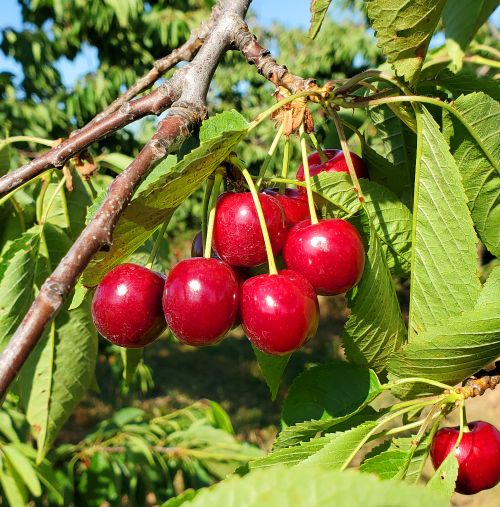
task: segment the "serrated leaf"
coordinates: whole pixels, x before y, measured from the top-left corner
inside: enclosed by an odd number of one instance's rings
[[[361,444],[368,435],[377,425],[377,421],[367,421],[358,426],[344,432],[329,433],[322,437],[315,438],[307,442],[303,442],[298,445],[288,448],[279,449],[272,452],[269,455],[249,463],[249,469],[273,466],[278,464],[295,465],[303,465],[320,464],[332,469],[344,469],[347,465],[353,451],[358,444]]]
[[[32,298],[40,239],[39,228],[33,228],[14,241],[10,245],[0,258],[0,349],[3,348],[29,308]]]
[[[269,388],[272,400],[276,398],[281,380],[291,355],[289,354],[282,356],[275,356],[267,354],[254,347],[252,347],[263,376],[265,381]]]
[[[311,18],[309,30],[308,35],[311,39],[314,39],[318,33],[325,18],[326,14],[332,0],[310,0],[310,6]]]
[[[375,373],[369,369],[342,362],[336,362],[312,367],[296,377],[290,388],[283,406],[282,420],[284,424],[290,425],[309,420],[322,420],[345,416],[354,413],[375,399],[381,392],[381,385]]]
[[[480,284],[477,274],[476,244],[477,240],[467,205],[467,201],[458,169],[438,126],[427,110],[422,108],[423,112],[418,115],[419,145],[417,151],[417,177],[418,191],[415,203],[415,238],[413,246],[413,259],[411,285],[409,326],[410,342],[430,328],[441,324],[448,318],[471,309],[479,296]]]
[[[85,302],[78,308],[71,311],[64,309],[58,314],[50,329],[39,342],[20,372],[19,386],[21,402],[26,409],[27,419],[31,426],[36,437],[38,449],[37,461],[41,461],[51,446],[60,429],[82,397],[92,381],[97,355],[97,334],[90,315],[90,302]]]
[[[409,274],[411,256],[412,216],[408,208],[391,191],[379,184],[365,179],[360,179],[360,185],[365,197],[364,205],[369,215],[388,266],[397,274],[403,276]],[[313,191],[319,193],[327,202],[327,216],[336,216],[340,217],[352,214],[359,210],[359,202],[353,188],[349,175],[342,173],[321,173],[312,179]]]
[[[500,106],[498,102],[487,95],[479,92],[459,97],[454,104],[454,108],[458,111],[473,130],[481,141],[481,146],[475,141],[467,130],[456,117],[448,113],[443,117],[444,130],[449,140],[452,153],[462,177],[463,184],[474,223],[480,237],[487,248],[496,256],[500,256],[500,175],[498,161],[500,157],[500,145],[497,140],[500,133]]]
[[[378,45],[386,56],[398,75],[411,83],[416,81],[424,60],[430,40],[439,21],[446,0],[418,0],[402,2],[398,0],[366,0],[368,16],[378,40]]]
[[[372,368],[378,373],[385,369],[390,355],[401,347],[406,337],[406,328],[401,313],[393,281],[377,237],[372,229],[363,275],[357,287],[348,293],[348,303],[351,313],[345,325],[342,336],[342,340],[347,356],[351,362]]]
[[[36,474],[34,466],[26,456],[15,447],[15,445],[5,445],[0,448],[9,461],[11,466],[15,469],[26,485],[32,494],[37,497],[41,495],[41,486],[38,478]]]
[[[488,18],[498,5],[498,0],[475,0],[472,2],[469,0],[448,0],[443,11],[443,21],[446,37],[455,41],[464,52],[478,30]]]
[[[101,252],[96,255],[83,274],[83,284],[87,286],[95,286],[106,273],[140,246],[167,218],[171,217],[176,208],[199,187],[204,180],[212,173],[246,134],[247,123],[241,115],[233,111],[221,114],[207,120],[204,124],[205,128],[204,141],[173,167],[168,173],[163,175],[134,198],[121,216],[113,234],[113,245],[108,253]],[[232,124],[238,127],[231,130]]]
[[[186,507],[274,507],[323,507],[333,505],[337,507],[388,507],[421,507],[425,505],[436,507],[447,507],[449,503],[424,488],[393,481],[380,481],[373,476],[352,471],[339,472],[326,469],[324,467],[312,465],[308,467],[295,467],[289,468],[278,466],[271,470],[255,470],[243,477],[233,476],[210,488],[202,489],[193,500],[182,505]]]
[[[383,480],[391,479],[397,476],[398,472],[402,469],[407,461],[408,453],[401,450],[388,450],[364,461],[360,467],[360,471],[370,473],[374,473],[380,477]]]
[[[438,468],[427,484],[426,488],[432,491],[450,501],[451,497],[455,490],[455,487],[458,474],[458,461],[454,452],[450,452]]]
[[[476,308],[495,307],[500,306],[500,265],[495,267],[494,267],[484,285],[480,295],[476,304]]]

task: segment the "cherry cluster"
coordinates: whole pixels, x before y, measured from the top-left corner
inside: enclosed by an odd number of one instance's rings
[[[218,197],[214,214],[212,254],[210,258],[203,257],[203,241],[200,233],[193,239],[192,258],[181,261],[172,268],[167,277],[143,267],[130,263],[117,266],[104,277],[96,289],[92,305],[94,323],[100,334],[118,346],[134,348],[143,347],[157,338],[165,328],[165,323],[180,341],[193,346],[213,345],[223,339],[231,328],[240,324],[253,345],[265,353],[277,355],[286,354],[299,348],[316,333],[319,319],[318,295],[331,295],[343,293],[356,285],[362,276],[365,259],[363,243],[356,227],[342,219],[324,219],[314,224],[309,215],[310,208],[305,190],[288,188],[282,194],[275,188],[258,194],[273,254],[281,254],[286,268],[276,273],[256,274],[256,268],[268,260],[264,237],[253,195],[249,192],[225,192]],[[322,162],[317,152],[308,157],[312,177],[323,171],[349,172],[343,153],[338,150],[323,150],[329,160]],[[351,154],[358,177],[368,176],[362,160]],[[297,172],[297,181],[304,181],[304,172],[301,165]]]

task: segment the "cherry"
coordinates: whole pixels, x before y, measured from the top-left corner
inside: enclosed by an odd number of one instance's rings
[[[217,203],[213,235],[214,249],[221,259],[230,264],[235,266],[252,267],[264,263],[267,259],[264,241],[256,210],[251,193],[225,193],[220,196]],[[287,233],[283,209],[275,198],[266,194],[259,194],[259,198],[263,211],[272,247],[273,253],[278,253],[282,248],[285,242]]]
[[[341,150],[331,149],[322,150],[328,158],[327,162],[322,162],[318,152],[311,153],[308,158],[310,176],[312,177],[322,172],[349,172],[345,157]],[[350,152],[356,175],[360,178],[368,178],[368,172],[362,159],[354,153]],[[296,178],[300,181],[305,181],[303,165],[300,165],[297,171]],[[301,187],[299,191],[305,194],[305,188]]]
[[[116,267],[106,274],[97,287],[92,302],[92,316],[96,327],[100,334],[112,343],[127,348],[139,348],[149,344],[159,336],[166,326],[162,310],[161,301],[165,280],[165,276],[138,265],[130,263],[125,263]]]
[[[355,286],[359,281],[363,272],[365,260],[363,243],[357,229],[347,221],[340,219],[321,220],[316,224],[311,224],[309,220],[300,222],[290,230],[283,253],[284,260],[287,267],[302,274],[311,283],[317,294],[328,295],[339,294],[345,292]]]
[[[267,190],[266,193],[276,198],[284,209],[285,219],[287,226],[292,226],[296,223],[309,218],[309,208],[306,194],[296,189],[286,188],[284,194],[279,193],[279,191],[272,189]]]
[[[457,492],[469,495],[494,487],[500,480],[500,432],[491,424],[481,421],[477,421],[468,424],[469,431],[464,432],[459,445],[455,452],[459,466],[456,487]],[[440,429],[433,438],[430,452],[433,465],[437,469],[452,450],[459,435],[459,427]]]
[[[168,275],[165,284],[163,296],[163,309],[167,323],[173,333],[180,341],[193,346],[199,346],[215,344],[222,339],[233,325],[237,316],[239,296],[239,289],[237,279],[231,267],[220,260],[212,258],[190,258],[182,261],[175,265]]]
[[[284,270],[276,274],[266,274],[253,277],[245,281],[241,289],[241,302],[240,307],[243,329],[254,346],[266,353],[276,355],[282,355],[298,349],[310,338],[316,333],[319,319],[319,307],[317,298],[312,287],[306,279],[299,274],[289,270]]]

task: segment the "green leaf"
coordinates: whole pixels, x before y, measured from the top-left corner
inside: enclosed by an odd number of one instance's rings
[[[405,276],[409,273],[411,257],[412,219],[410,211],[397,197],[394,193],[376,182],[360,179],[360,185],[365,197],[365,206],[389,267],[398,275]],[[344,173],[321,173],[312,180],[313,191],[319,193],[326,201],[326,216],[342,216],[355,213],[359,208],[359,202],[355,193],[354,193],[350,176]]]
[[[314,39],[318,33],[325,18],[326,14],[332,0],[310,0],[310,4],[311,20],[308,35],[310,38]]]
[[[476,308],[494,307],[498,307],[500,304],[500,264],[499,266],[494,267],[484,285],[480,295],[476,304]]]
[[[311,440],[292,447],[279,449],[275,450],[265,457],[249,462],[249,469],[273,466],[280,464],[292,465],[303,464],[321,464],[327,466],[332,469],[343,469],[347,465],[353,451],[357,445],[362,443],[367,436],[377,425],[377,421],[367,421],[358,426],[346,431],[326,434],[325,436],[311,439]]]
[[[296,376],[283,405],[282,422],[288,426],[313,419],[318,421],[351,415],[370,403],[382,392],[380,383],[375,373],[369,369],[343,362],[337,362],[313,367]]]
[[[446,37],[455,41],[464,52],[478,30],[488,18],[498,5],[498,0],[475,0],[472,2],[469,0],[448,0],[443,11],[443,23],[445,27],[445,33]]]
[[[123,378],[130,386],[133,382],[134,376],[136,372],[137,367],[142,360],[143,356],[143,350],[141,349],[120,348],[120,352],[122,359],[124,368],[123,371]]]
[[[351,310],[351,314],[346,322],[342,336],[342,340],[346,354],[351,362],[372,368],[378,373],[385,369],[390,355],[401,347],[406,337],[406,328],[401,313],[393,281],[377,237],[373,228],[371,228],[370,241],[363,275],[357,287],[348,293],[348,306]]]
[[[449,139],[451,150],[462,177],[463,183],[468,200],[468,204],[476,228],[481,239],[487,248],[496,256],[500,256],[500,175],[498,163],[500,156],[500,146],[498,142],[498,137],[500,133],[500,106],[498,102],[484,93],[474,93],[460,97],[454,102],[454,107],[471,127],[481,141],[482,146],[479,146],[459,120],[453,115],[446,113],[443,119],[445,133]]]
[[[38,449],[37,461],[41,461],[49,449],[62,426],[85,393],[93,378],[97,354],[97,334],[90,313],[90,302],[84,302],[80,307],[71,311],[64,309],[59,313],[50,328],[38,344],[21,371],[19,383],[21,401],[26,410],[27,418],[36,437]]]
[[[10,245],[0,258],[0,350],[5,346],[11,335],[20,323],[28,309],[32,299],[38,252],[40,244],[40,236],[38,228],[33,228],[14,241]]]
[[[185,504],[188,500],[193,500],[200,490],[189,489],[174,498],[172,498],[161,504],[161,507],[179,507]]]
[[[252,347],[263,376],[265,381],[269,388],[272,400],[276,398],[281,380],[285,369],[290,358],[291,354],[280,356],[269,355],[254,347]]]
[[[447,507],[448,503],[439,496],[421,487],[393,481],[379,481],[376,477],[351,471],[342,472],[329,470],[323,467],[312,465],[308,467],[297,467],[289,468],[278,466],[271,470],[255,470],[243,477],[233,476],[210,488],[202,489],[193,500],[182,505],[186,507],[274,507],[321,507],[333,505],[337,507],[418,507],[424,506]]]
[[[189,153],[166,174],[162,175],[155,183],[151,182],[145,190],[137,194],[122,214],[113,234],[113,245],[108,253],[101,252],[96,255],[83,274],[83,284],[87,286],[95,286],[105,274],[139,247],[167,218],[171,217],[176,208],[199,187],[204,180],[211,174],[245,135],[247,124],[242,116],[233,111],[221,114],[207,120],[199,133],[205,132],[200,146]],[[233,124],[238,127],[232,129]]]
[[[10,506],[21,507],[27,506],[28,494],[23,482],[15,470],[12,469],[10,463],[6,462],[4,463],[0,463],[0,483],[6,498]]]
[[[13,445],[4,445],[1,450],[10,463],[13,469],[15,469],[26,485],[31,493],[36,497],[40,496],[42,492],[40,483],[35,470],[34,466],[28,458]]]
[[[13,423],[13,419],[11,417],[7,412],[2,410],[0,413],[0,432],[8,441],[13,442],[19,442],[20,440]]]
[[[2,176],[7,173],[10,167],[10,148],[9,144],[4,141],[0,142],[0,176]]]
[[[439,21],[446,0],[425,0],[401,2],[400,0],[366,0],[368,16],[378,40],[378,45],[386,56],[398,75],[411,83],[416,81],[424,60],[430,40]]]
[[[426,109],[422,108],[423,112],[418,114],[419,144],[417,150],[417,172],[418,192],[416,196],[414,215],[415,220],[409,325],[410,341],[430,328],[443,323],[447,318],[457,315],[472,308],[480,292],[480,283],[477,274],[476,244],[477,240],[467,205],[467,201],[458,169],[438,126]]]
[[[72,240],[75,240],[83,229],[85,225],[85,219],[87,214],[87,210],[92,204],[93,200],[92,195],[87,182],[85,182],[77,171],[72,172],[73,191],[63,190],[65,201],[65,205],[67,216],[67,229],[68,234]]]
[[[448,455],[438,468],[427,484],[426,488],[445,498],[446,500],[450,501],[455,489],[456,482],[458,474],[458,462],[454,452],[450,452]]]
[[[383,480],[391,479],[396,477],[407,461],[408,457],[408,453],[401,450],[388,450],[364,461],[359,470],[363,472],[374,473],[377,475]]]

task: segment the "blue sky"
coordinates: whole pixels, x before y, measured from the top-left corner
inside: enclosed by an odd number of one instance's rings
[[[272,0],[253,0],[252,8],[261,22],[268,25],[277,19],[289,26],[307,28],[310,18],[308,0],[284,0],[280,1]],[[60,61],[58,67],[67,85],[71,85],[78,77],[96,68],[98,63],[96,51],[88,47],[72,61],[64,59]],[[8,26],[19,29],[22,25],[21,11],[17,0],[1,0],[2,14],[0,18],[0,30]],[[20,68],[13,60],[4,56],[0,50],[0,71],[8,71],[19,74]],[[286,18],[280,12],[286,4]]]

